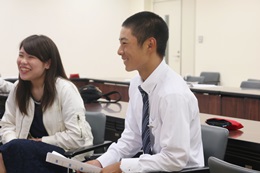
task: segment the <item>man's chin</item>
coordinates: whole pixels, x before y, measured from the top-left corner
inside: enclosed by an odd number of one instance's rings
[[[125,69],[127,72],[131,72],[135,70],[136,69],[131,69],[126,67]]]

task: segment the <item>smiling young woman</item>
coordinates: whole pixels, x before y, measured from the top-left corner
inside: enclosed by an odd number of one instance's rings
[[[63,67],[59,52],[55,44],[49,37],[42,35],[33,35],[24,39],[21,43],[19,49],[19,55],[17,59],[17,64],[19,72],[19,80],[15,82],[13,87],[10,92],[6,104],[6,110],[1,121],[1,135],[3,144],[0,148],[0,173],[10,172],[25,173],[23,172],[52,173],[64,173],[68,170],[62,167],[47,163],[45,160],[47,152],[57,151],[62,154],[69,149],[74,149],[93,144],[93,138],[89,124],[85,120],[85,109],[83,101],[76,86],[68,80]]]

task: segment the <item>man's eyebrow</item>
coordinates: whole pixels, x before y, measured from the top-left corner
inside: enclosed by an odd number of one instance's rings
[[[120,38],[119,37],[119,41],[127,41],[128,39],[124,37]]]

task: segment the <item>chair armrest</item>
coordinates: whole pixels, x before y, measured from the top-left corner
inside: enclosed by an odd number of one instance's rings
[[[167,172],[162,171],[158,172],[159,171],[153,172],[148,172],[151,173],[186,173],[190,172],[195,173],[210,173],[209,167],[207,166],[205,167],[191,168],[180,170],[182,171]]]
[[[80,148],[76,149],[70,150],[64,153],[65,158],[66,157],[71,158],[80,154],[82,154],[87,152],[92,151],[99,148],[106,147],[107,147],[113,143],[112,141],[104,141],[104,143],[93,145]]]
[[[181,171],[179,172],[182,173],[190,173],[188,172],[195,173],[210,173],[209,167],[207,166],[203,167],[193,168],[188,169],[184,169]]]
[[[104,153],[95,153],[90,156],[86,156],[84,157],[85,161],[95,160],[96,159],[102,155]]]
[[[85,161],[87,161],[96,159],[104,153],[95,153],[90,156],[85,156]],[[143,151],[139,151],[136,155],[131,158],[138,158],[142,153],[143,155]]]

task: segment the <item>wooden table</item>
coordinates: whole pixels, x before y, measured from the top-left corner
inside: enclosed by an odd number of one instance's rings
[[[254,120],[260,121],[260,90],[250,89],[244,89],[233,87],[228,87],[216,86],[214,87],[192,87],[191,89],[197,98],[198,100],[200,111],[201,112],[205,113],[221,115],[229,117],[241,118],[245,119]]]
[[[194,85],[194,87],[190,87],[191,91],[194,93],[198,100],[200,112],[204,113],[220,115],[231,117],[247,119],[260,121],[260,90],[248,89],[242,89],[238,87],[225,87],[221,86],[199,85]],[[108,92],[114,90],[116,90],[120,92],[122,96],[122,101],[129,102],[128,92],[129,84],[129,80],[125,79],[115,78],[102,79],[88,78],[80,78],[78,79],[70,79],[79,87],[88,84],[92,84],[99,87],[103,92]]]

